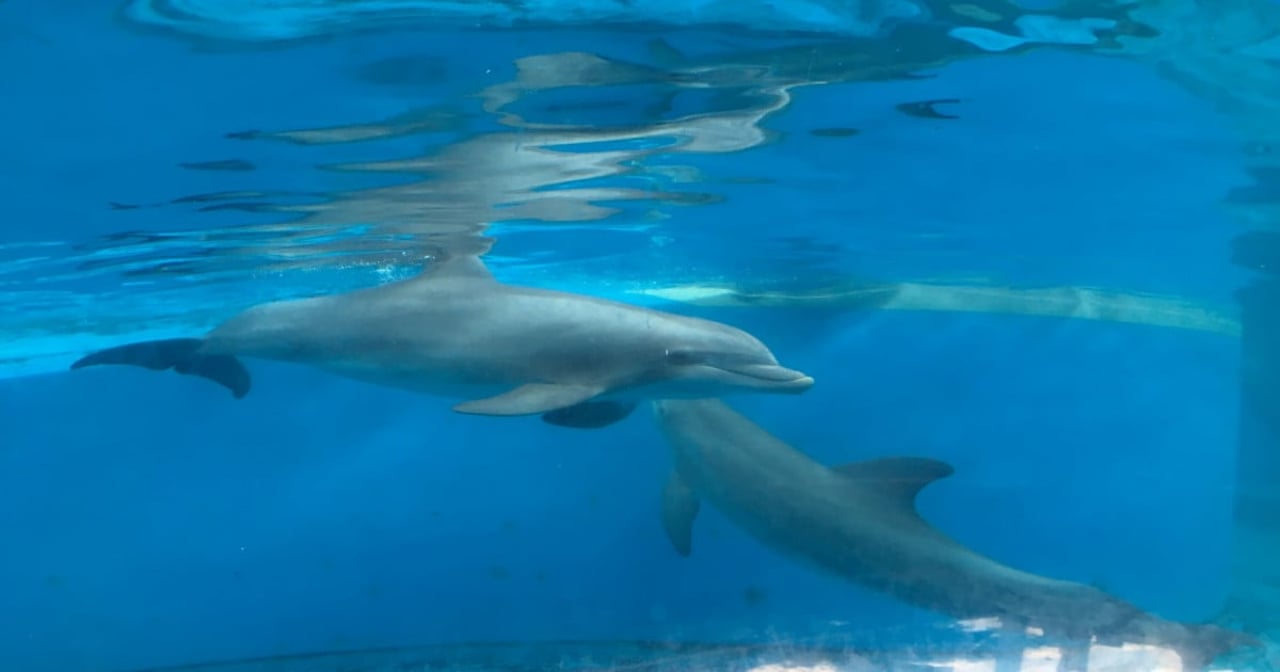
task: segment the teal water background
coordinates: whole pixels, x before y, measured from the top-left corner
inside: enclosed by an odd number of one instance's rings
[[[206,382],[137,370],[64,371],[71,360],[93,348],[155,335],[194,335],[240,309],[268,299],[340,291],[415,273],[425,238],[485,235],[496,241],[487,259],[501,280],[600,295],[719,319],[751,331],[819,383],[806,395],[733,400],[753,420],[827,465],[907,452],[950,461],[958,473],[921,494],[921,513],[950,535],[1019,569],[1095,584],[1170,619],[1269,622],[1267,608],[1227,609],[1241,585],[1256,586],[1237,514],[1242,450],[1242,351],[1236,292],[1259,275],[1233,261],[1233,239],[1266,217],[1279,195],[1256,169],[1261,145],[1239,108],[1153,63],[1071,44],[999,51],[929,46],[946,36],[908,27],[769,35],[762,27],[707,20],[557,25],[550,9],[530,26],[404,24],[349,31],[314,22],[304,40],[238,39],[145,27],[108,3],[0,2],[0,143],[4,224],[0,226],[0,533],[0,670],[112,670],[283,653],[466,641],[606,638],[855,642],[873,647],[918,646],[940,619],[777,556],[709,510],[699,522],[697,554],[682,560],[667,545],[656,510],[670,457],[646,412],[602,431],[570,431],[533,420],[461,417],[440,400],[353,383],[307,369],[254,361],[255,394],[237,402]],[[847,297],[875,282],[992,289],[1006,299],[976,307],[939,288],[930,301],[885,310]],[[1101,316],[1049,308],[1028,289],[1104,291]],[[906,115],[897,104],[948,98],[946,119]],[[543,80],[519,76],[517,61],[541,57]],[[1179,308],[1143,312],[1152,300]],[[896,64],[893,39],[909,45]]]

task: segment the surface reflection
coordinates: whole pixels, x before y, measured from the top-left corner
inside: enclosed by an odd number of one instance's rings
[[[229,138],[317,147],[446,133],[456,138],[416,156],[322,165],[328,171],[396,179],[397,183],[309,195],[272,192],[193,195],[175,199],[169,205],[202,202],[201,212],[235,210],[285,218],[279,223],[233,226],[176,237],[118,235],[83,247],[94,255],[80,264],[80,272],[121,268],[126,275],[179,275],[203,279],[233,269],[279,270],[336,266],[417,264],[424,249],[476,250],[475,239],[496,226],[536,228],[539,224],[587,224],[643,229],[669,217],[669,207],[715,204],[724,198],[691,161],[678,161],[681,156],[745,152],[778,139],[765,121],[790,105],[795,88],[850,82],[921,78],[954,60],[991,55],[980,41],[955,36],[949,24],[904,23],[887,38],[860,37],[690,58],[660,39],[649,43],[652,64],[628,62],[583,52],[536,54],[517,59],[514,77],[476,92],[483,113],[470,113],[457,102],[416,109],[387,118],[319,128],[232,131]],[[1094,36],[1147,35],[1152,31],[1129,19],[1123,9],[1069,3],[1037,37],[1009,48],[1023,50],[1050,43],[1058,48],[1097,48],[1103,42],[1078,39],[1081,32]],[[381,59],[360,70],[361,78],[400,86],[439,71],[440,63],[428,56]],[[1000,28],[1010,17],[972,6],[947,7],[952,16],[984,15],[988,31]],[[900,110],[911,115],[942,101],[905,101]],[[814,135],[836,137],[858,134],[857,129],[815,129]],[[171,246],[195,240],[217,243],[178,253]],[[502,130],[474,131],[479,122],[493,118]],[[618,123],[600,123],[600,111],[616,112]],[[590,124],[569,120],[582,112],[592,112]],[[738,179],[768,181],[764,175]]]
[[[808,37],[777,48],[742,49],[708,42],[689,55],[660,39],[647,43],[647,57],[625,60],[579,51],[532,54],[515,60],[514,75],[464,96],[411,100],[376,117],[327,126],[217,129],[217,133],[243,142],[244,149],[219,156],[186,156],[179,170],[202,173],[204,190],[153,202],[113,201],[104,206],[123,222],[116,233],[77,243],[0,245],[0,291],[12,291],[9,347],[0,359],[28,361],[32,351],[65,353],[66,344],[49,345],[49,334],[102,335],[135,330],[140,323],[199,331],[234,310],[256,302],[351,289],[415,273],[430,248],[480,254],[496,241],[531,231],[532,249],[500,245],[486,259],[499,268],[512,263],[531,269],[550,258],[598,258],[600,254],[558,246],[551,230],[616,231],[636,236],[625,251],[630,264],[661,263],[673,275],[644,290],[661,299],[738,304],[848,305],[937,310],[989,310],[1118,319],[1235,333],[1235,321],[1214,308],[1115,292],[1101,298],[1090,288],[1047,289],[1053,300],[996,288],[937,288],[903,283],[904,278],[850,278],[850,253],[799,247],[779,230],[765,234],[760,266],[708,289],[677,276],[664,252],[676,229],[699,226],[677,209],[718,204],[736,187],[775,182],[766,162],[741,161],[734,177],[709,177],[703,167],[709,157],[739,155],[786,139],[770,121],[790,108],[798,90],[847,83],[929,78],[951,62],[1051,49],[1147,58],[1186,40],[1165,28],[1183,19],[1121,2],[1066,2],[1053,9],[1054,21],[1020,19],[1029,13],[1001,0],[931,4],[932,21],[899,23],[873,36]],[[437,54],[420,52],[378,58],[346,68],[356,80],[400,94],[438,83],[448,70]],[[887,113],[931,117],[964,117],[964,106],[939,100],[903,100]],[[830,143],[866,140],[878,131],[832,125],[807,132]],[[269,157],[283,144],[317,172],[272,172]],[[215,5],[183,4],[191,22]],[[1268,198],[1261,186],[1245,195],[1251,207]],[[122,279],[113,292],[96,285],[102,275]],[[995,45],[992,32],[1021,41]],[[251,11],[225,15],[250,21]],[[969,279],[938,276],[945,283]]]
[[[799,44],[770,49],[724,50],[689,57],[661,40],[650,43],[648,63],[628,62],[583,52],[537,54],[518,59],[515,78],[477,91],[478,112],[465,99],[413,106],[395,115],[326,127],[227,130],[231,138],[317,147],[402,140],[419,145],[407,154],[398,144],[395,158],[316,166],[352,177],[351,183],[384,182],[380,186],[303,192],[266,188],[186,195],[163,204],[111,203],[108,207],[125,212],[147,207],[191,208],[201,213],[243,214],[242,221],[201,229],[121,233],[85,243],[68,255],[23,256],[2,249],[1,284],[48,285],[104,272],[181,278],[185,282],[215,282],[256,272],[417,264],[425,247],[454,246],[466,250],[491,227],[581,224],[646,231],[672,216],[673,206],[716,204],[725,197],[692,161],[669,161],[682,155],[743,152],[778,139],[766,120],[789,106],[795,88],[839,83],[921,78],[955,60],[1007,55],[1044,47],[1120,56],[1159,64],[1172,76],[1204,89],[1213,75],[1250,125],[1257,175],[1269,176],[1270,145],[1259,125],[1271,123],[1261,110],[1276,98],[1276,86],[1262,75],[1275,48],[1266,25],[1280,10],[1244,0],[1207,7],[1174,1],[1157,7],[1107,0],[1069,0],[1040,11],[1002,0],[879,3],[856,11],[839,3],[812,2],[832,27],[845,18],[876,29],[836,38],[811,35]],[[442,18],[460,11],[482,27],[502,28],[510,17],[555,18],[553,3],[522,1],[456,6],[452,3],[414,2],[389,12],[377,2],[279,3],[251,10],[197,0],[135,0],[121,13],[124,21],[195,36],[268,43],[308,35],[412,25],[414,17]],[[448,79],[448,63],[437,53],[418,53],[379,58],[351,68],[356,78],[374,85],[409,90]],[[1226,199],[1255,220],[1274,203],[1268,180],[1260,178],[1259,188]],[[257,166],[250,157],[193,158],[184,169],[242,174]],[[661,4],[636,0],[606,9],[635,24],[662,12]],[[901,113],[947,119],[957,113],[945,101],[901,101]],[[740,20],[774,30],[795,28],[783,17],[742,6]],[[863,134],[857,128],[818,128],[814,136],[836,138]],[[686,20],[714,21],[712,9]],[[740,181],[768,182],[768,175],[745,175]],[[601,124],[603,112],[620,123]]]

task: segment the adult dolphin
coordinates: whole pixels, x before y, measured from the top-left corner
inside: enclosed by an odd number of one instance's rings
[[[1047,636],[1082,642],[1150,644],[1176,650],[1185,670],[1200,669],[1228,650],[1257,643],[1253,637],[1211,625],[1185,624],[1164,620],[1091,586],[1034,575],[1002,565],[951,539],[922,519],[915,508],[915,497],[922,487],[953,472],[952,466],[936,460],[913,457],[881,458],[830,468],[813,461],[716,399],[654,401],[655,416],[672,450],[675,465],[662,497],[664,530],[680,555],[690,555],[693,524],[703,498],[712,503],[729,519],[768,546],[857,583],[885,592],[910,604],[961,619],[997,617],[1006,628],[1039,627]],[[1087,649],[1069,651],[1062,661],[1068,667],[1087,663]]]
[[[410,279],[341,294],[261,304],[232,317],[201,338],[166,339],[118,346],[92,353],[71,364],[72,369],[109,364],[132,365],[199,376],[226,386],[237,399],[248,393],[251,379],[239,355],[310,365],[352,379],[434,395],[469,399],[452,407],[460,413],[500,416],[540,414],[547,423],[573,427],[603,427],[625,418],[642,398],[714,396],[735,392],[802,393],[813,385],[813,378],[780,365],[765,344],[744,331],[717,322],[672,314],[588,296],[505,284],[494,278],[477,255],[441,255],[420,274]]]

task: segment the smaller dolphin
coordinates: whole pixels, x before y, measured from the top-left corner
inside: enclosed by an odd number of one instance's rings
[[[239,355],[310,365],[352,379],[434,395],[470,399],[453,407],[460,413],[503,416],[540,414],[548,424],[585,428],[603,427],[627,417],[641,398],[715,396],[736,392],[802,393],[815,381],[801,372],[782,367],[764,344],[748,333],[717,322],[672,314],[589,296],[503,284],[493,277],[477,255],[442,255],[422,273],[410,279],[336,295],[275,302],[251,307],[199,338],[168,339],[116,346],[84,356],[72,364],[72,370],[94,365],[123,364],[200,376],[225,386],[239,399],[249,392],[250,376]]]
[[[889,594],[912,605],[962,619],[997,617],[1005,627],[1038,627],[1046,635],[1086,643],[1095,637],[1100,644],[1146,644],[1173,649],[1181,657],[1184,670],[1201,669],[1222,653],[1258,642],[1248,635],[1215,626],[1168,622],[1091,586],[1043,577],[1007,567],[960,544],[924,521],[915,509],[916,494],[925,486],[954,472],[951,466],[936,460],[912,457],[884,458],[827,468],[773,436],[717,399],[654,401],[655,416],[672,450],[675,465],[662,497],[662,517],[666,534],[681,556],[691,554],[692,527],[703,498],[715,505],[727,518],[770,547],[852,581]],[[1088,649],[1063,656],[1065,665],[1082,665]]]

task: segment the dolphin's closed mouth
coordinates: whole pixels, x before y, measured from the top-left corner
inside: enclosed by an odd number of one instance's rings
[[[775,389],[788,392],[801,393],[807,390],[813,386],[815,382],[813,378],[806,375],[801,376],[786,383],[781,387]]]
[[[776,365],[759,364],[728,368],[734,373],[768,383],[771,388],[800,391],[808,390],[815,383],[813,378],[801,372]]]
[[[792,381],[794,387],[806,389],[813,386],[815,382],[814,378],[806,375]]]

